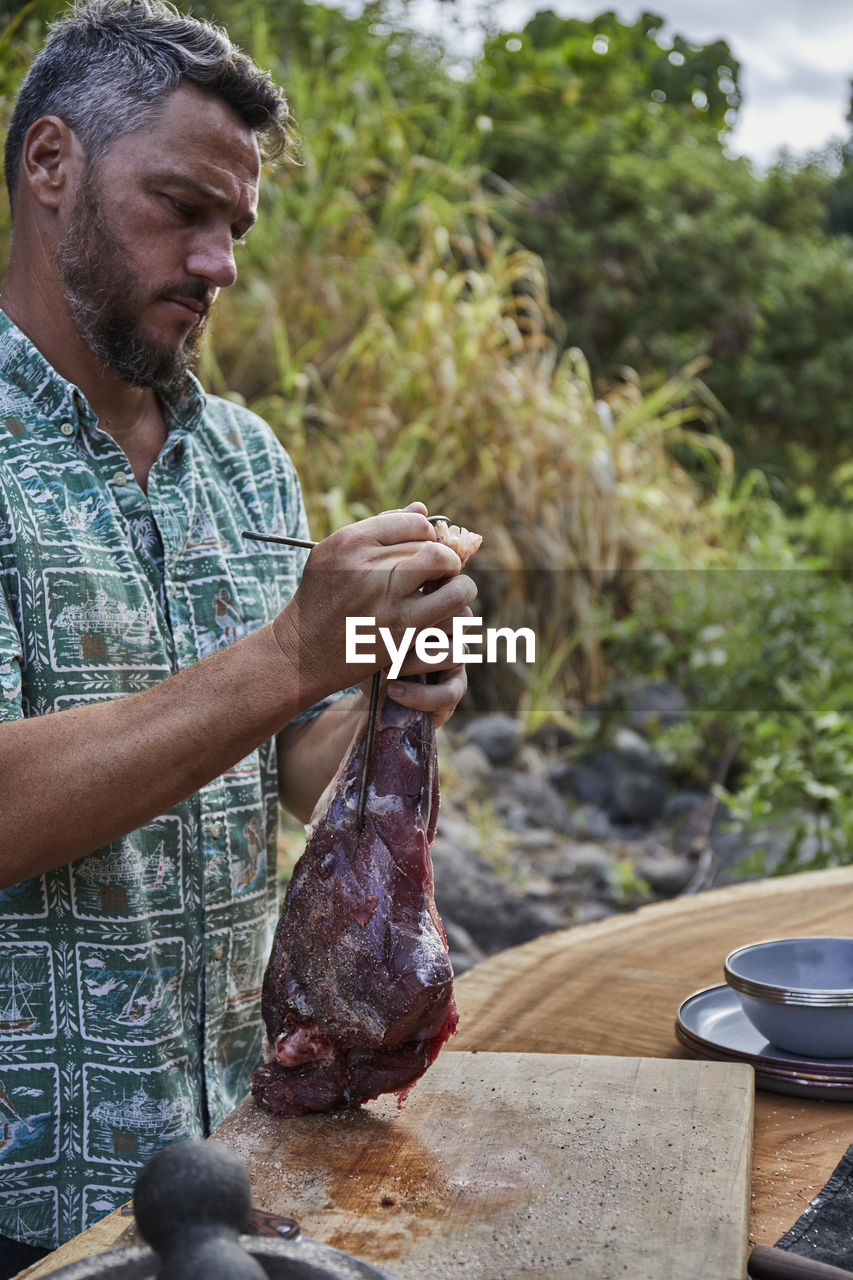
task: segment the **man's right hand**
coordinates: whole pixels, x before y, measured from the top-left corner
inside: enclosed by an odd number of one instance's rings
[[[292,601],[272,624],[276,639],[299,675],[300,686],[308,704],[337,689],[361,682],[389,661],[381,643],[377,645],[375,663],[347,663],[344,628],[348,617],[373,617],[375,629],[387,627],[397,645],[407,627],[451,626],[453,617],[463,614],[476,596],[476,584],[462,572],[462,562],[452,549],[439,543],[420,503],[404,510],[384,513],[338,530],[316,546],[308,558],[299,587]]]

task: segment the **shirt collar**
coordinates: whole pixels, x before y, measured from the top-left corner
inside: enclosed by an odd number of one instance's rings
[[[92,427],[97,426],[97,418],[81,391],[58,373],[37,348],[4,312],[0,309],[0,378],[18,387],[46,419],[57,425],[70,420]],[[191,432],[199,425],[206,402],[206,396],[197,378],[187,371],[159,395],[170,433],[176,429],[182,433]]]

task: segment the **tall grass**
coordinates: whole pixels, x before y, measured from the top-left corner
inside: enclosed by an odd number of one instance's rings
[[[598,612],[629,609],[638,563],[662,547],[691,556],[715,538],[715,520],[668,446],[677,439],[685,447],[684,404],[702,392],[696,366],[645,396],[631,373],[597,403],[585,361],[575,349],[560,355],[541,260],[517,246],[499,225],[476,163],[477,145],[450,110],[438,130],[426,104],[399,100],[382,70],[340,50],[335,66],[291,61],[287,87],[302,137],[301,164],[267,176],[261,223],[247,251],[238,288],[222,301],[204,373],[209,384],[242,398],[269,421],[293,455],[303,479],[316,537],[345,521],[418,498],[485,535],[476,565],[484,611],[494,623],[535,628],[543,664],[562,693],[596,694],[604,676]],[[498,700],[522,695],[524,682],[513,670],[491,694]],[[687,447],[712,452],[714,441],[693,436]]]

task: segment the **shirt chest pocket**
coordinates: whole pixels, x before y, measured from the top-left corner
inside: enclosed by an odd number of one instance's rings
[[[209,578],[195,579],[187,585],[198,655],[202,657],[237,641],[270,619],[275,613],[261,584],[255,577],[247,574],[238,578],[232,575],[220,574]]]

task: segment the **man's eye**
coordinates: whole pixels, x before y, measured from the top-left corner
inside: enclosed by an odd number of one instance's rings
[[[169,197],[170,202],[175,211],[183,218],[191,218],[195,216],[195,207],[174,197]]]

